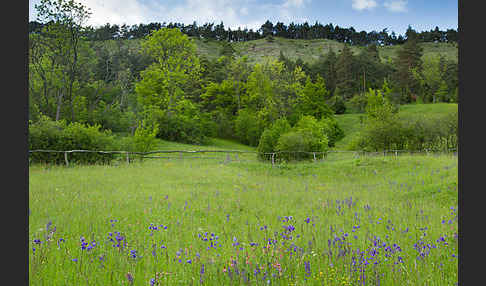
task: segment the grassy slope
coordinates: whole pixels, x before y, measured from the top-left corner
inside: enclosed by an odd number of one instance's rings
[[[294,60],[300,58],[305,62],[311,63],[318,59],[320,54],[327,54],[331,48],[337,53],[339,53],[344,44],[333,40],[322,39],[304,40],[298,40],[275,37],[273,42],[269,42],[265,39],[256,40],[244,42],[237,42],[232,44],[238,56],[247,56],[252,63],[260,62],[266,58],[277,59],[281,51],[288,57]],[[447,58],[458,61],[458,52],[457,45],[446,43],[421,43],[424,53],[423,58],[433,55],[442,54]],[[204,41],[198,38],[194,38],[197,48],[199,54],[204,54],[209,58],[214,59],[220,56],[221,43],[213,40]],[[395,57],[396,53],[400,46],[391,46],[389,47],[378,47],[380,56],[384,61]],[[359,54],[363,49],[363,47],[352,46],[351,49],[354,54]]]
[[[305,62],[311,63],[318,59],[319,55],[326,55],[332,47],[335,53],[339,53],[344,44],[333,40],[322,39],[304,40],[298,40],[275,37],[273,42],[269,42],[265,39],[260,39],[251,41],[231,43],[236,52],[237,56],[248,56],[250,62],[253,63],[259,62],[267,58],[277,59],[281,51],[288,57],[294,60],[300,58]],[[442,43],[421,43],[424,52],[423,57],[441,54],[447,58],[458,61],[458,49],[456,44]],[[204,40],[197,38],[192,38],[197,48],[197,54],[205,56],[213,60],[218,58],[221,54],[221,42],[213,40]],[[378,47],[380,58],[384,61],[395,58],[399,46]],[[140,49],[140,39],[124,40],[130,47],[130,49]],[[115,49],[116,42],[112,40],[103,42],[96,42],[95,45],[108,45],[113,49]],[[351,49],[356,56],[365,48],[357,46],[351,46]]]
[[[414,104],[404,105],[400,107],[400,115],[404,120],[408,117],[412,117],[421,115],[432,116],[439,114],[449,113],[458,110],[458,105],[453,103],[438,103],[436,104]],[[353,137],[357,135],[361,127],[360,118],[365,114],[343,114],[335,116],[340,126],[344,131],[345,135],[343,139],[336,143],[335,149],[342,150],[346,148],[347,144],[351,141]]]

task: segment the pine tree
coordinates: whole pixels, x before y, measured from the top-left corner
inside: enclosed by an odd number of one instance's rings
[[[345,100],[352,97],[356,86],[356,82],[353,78],[353,55],[348,45],[344,45],[343,49],[339,55],[336,62],[336,87],[339,87],[342,95]]]
[[[396,67],[397,67],[396,78],[397,83],[401,90],[406,102],[409,102],[413,93],[417,93],[419,86],[418,82],[412,73],[412,69],[416,69],[419,73],[421,70],[422,62],[421,58],[423,54],[423,48],[418,45],[418,40],[416,34],[410,27],[407,31],[407,41],[403,45],[397,52]]]

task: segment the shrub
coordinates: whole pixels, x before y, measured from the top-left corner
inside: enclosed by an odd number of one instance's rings
[[[313,158],[313,154],[306,152],[326,152],[328,149],[329,143],[327,135],[325,133],[325,128],[322,123],[321,123],[311,116],[303,116],[291,131],[280,136],[277,143],[276,150],[284,153],[281,153],[280,157],[285,160],[303,160]]]
[[[73,150],[83,150],[110,151],[115,149],[114,140],[111,131],[100,131],[100,125],[91,126],[75,122],[66,125],[65,121],[54,121],[43,115],[38,122],[29,124],[29,150],[34,150],[38,149],[64,151]],[[71,153],[69,156],[69,163],[108,163],[114,158],[114,154],[86,153]],[[31,162],[51,162],[57,164],[64,164],[64,154],[60,153],[36,153],[30,153]]]
[[[285,118],[282,118],[277,120],[268,128],[263,132],[260,138],[257,150],[259,153],[259,159],[269,159],[269,156],[260,153],[268,153],[275,152],[278,141],[281,135],[286,133],[291,130],[291,126]]]
[[[235,120],[235,133],[240,142],[252,146],[257,146],[260,138],[264,130],[265,125],[264,120],[259,117],[256,112],[252,111],[248,109],[240,109],[237,116]]]
[[[159,130],[156,137],[166,140],[199,145],[206,143],[208,139],[208,135],[211,135],[211,129],[207,129],[208,123],[207,117],[200,114],[196,107],[189,101],[181,101],[175,110],[166,110],[154,109],[146,110],[146,117],[148,125],[157,123]]]
[[[360,95],[354,95],[348,102],[349,108],[346,109],[349,111],[351,111],[351,113],[364,113],[367,102],[367,100],[366,96]]]
[[[147,124],[144,120],[140,125],[135,131],[131,144],[129,151],[136,152],[143,152],[141,153],[147,152],[153,150],[156,146],[157,141],[156,138],[159,129],[158,126],[158,122],[151,125]]]
[[[336,142],[343,138],[345,134],[338,124],[337,119],[336,121],[334,117],[324,117],[326,118],[322,118],[319,122],[322,126],[324,130],[324,133],[327,135],[328,139],[328,146],[330,147],[334,147]]]

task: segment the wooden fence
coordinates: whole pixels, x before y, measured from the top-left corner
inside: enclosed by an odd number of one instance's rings
[[[214,159],[222,159],[223,157],[183,156],[185,154],[198,154],[202,155],[207,153],[226,154],[225,162],[233,161],[228,154],[235,154],[235,161],[240,161],[238,154],[257,154],[261,158],[271,161],[272,165],[287,159],[300,158],[305,154],[309,160],[317,161],[347,158],[356,158],[368,156],[393,156],[397,157],[404,154],[418,154],[435,155],[447,153],[457,156],[457,149],[448,149],[440,152],[427,150],[414,151],[410,150],[388,150],[373,152],[338,150],[331,150],[324,152],[292,151],[280,151],[276,152],[262,153],[255,151],[227,150],[158,150],[146,152],[114,151],[77,150],[62,151],[56,150],[28,150],[29,154],[37,152],[58,153],[64,153],[64,159],[66,166],[69,166],[69,161],[68,154],[73,153],[87,153],[110,154],[120,154],[123,159],[128,163],[137,156],[142,159],[144,158],[153,159],[187,159],[191,158]],[[154,156],[154,154],[178,154],[178,156]],[[331,156],[336,155],[343,154],[348,156]]]

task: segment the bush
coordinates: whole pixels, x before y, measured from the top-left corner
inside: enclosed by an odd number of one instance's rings
[[[156,137],[166,140],[190,144],[202,145],[208,142],[208,135],[212,135],[212,129],[208,128],[208,117],[200,114],[196,107],[189,101],[181,101],[175,110],[166,110],[154,109],[146,111],[147,124],[158,124],[159,130]]]
[[[265,124],[263,120],[259,118],[256,112],[252,111],[248,109],[240,109],[237,116],[235,120],[235,133],[240,142],[247,145],[253,146],[257,146],[260,138],[265,128]]]
[[[257,150],[259,153],[259,159],[269,159],[269,156],[260,153],[271,153],[276,151],[277,144],[279,139],[281,135],[286,133],[291,130],[291,126],[285,118],[282,118],[277,120],[272,124],[270,128],[265,129],[260,138]]]
[[[101,131],[99,125],[90,126],[75,122],[66,125],[65,121],[53,121],[46,116],[42,116],[38,122],[29,124],[29,150],[34,150],[38,149],[63,151],[76,150],[85,150],[110,151],[115,149],[114,140],[110,131]],[[90,164],[99,163],[108,163],[114,158],[114,154],[86,153],[70,153],[68,159],[70,163]],[[31,162],[40,162],[60,164],[64,163],[64,153],[52,153],[36,152],[30,154]]]
[[[319,122],[322,126],[324,130],[324,135],[325,133],[328,138],[328,146],[330,147],[334,147],[336,142],[343,138],[345,134],[344,133],[344,132],[340,127],[334,117],[325,117],[327,118],[322,118]]]
[[[157,141],[156,138],[159,129],[157,122],[152,125],[147,124],[145,121],[142,121],[141,125],[136,129],[131,141],[131,146],[129,147],[129,151],[136,152],[140,152],[144,153],[145,152],[152,151],[156,146]]]
[[[336,114],[344,114],[346,110],[346,107],[344,99],[340,96],[339,95],[335,95],[331,97],[326,103],[334,112]]]
[[[367,102],[367,100],[366,96],[360,95],[355,95],[348,101],[349,108],[347,108],[348,111],[352,111],[349,113],[364,113]]]
[[[458,128],[457,113],[453,112],[448,114],[434,117],[425,117],[427,116],[403,119],[398,119],[398,117],[385,121],[374,119],[368,119],[365,127],[360,133],[349,145],[349,149],[354,150],[372,151],[391,150],[397,149],[401,150],[422,151],[426,149],[433,151],[438,151],[457,148],[458,140]]]
[[[277,143],[276,150],[282,152],[280,156],[283,159],[288,161],[293,160],[303,160],[313,158],[313,154],[305,152],[326,152],[328,149],[329,143],[327,135],[325,133],[325,128],[323,124],[311,116],[303,116],[291,131],[280,136]]]

